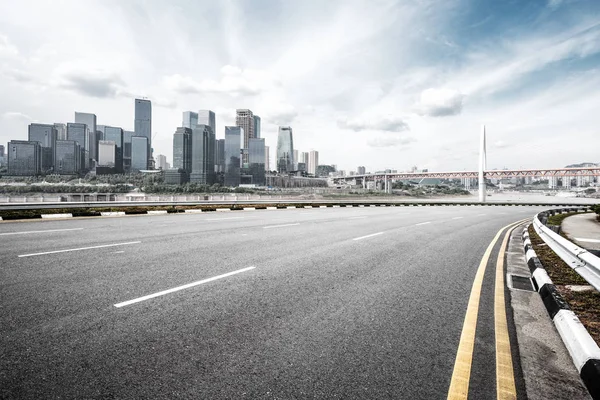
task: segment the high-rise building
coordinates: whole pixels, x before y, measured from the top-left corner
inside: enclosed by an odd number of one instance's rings
[[[366,168],[363,166],[358,166],[357,170],[357,174],[360,175],[365,175],[366,171]]]
[[[156,164],[157,168],[164,170],[168,169],[167,168],[167,160],[165,155],[159,154],[157,157]]]
[[[308,173],[316,176],[318,164],[319,162],[319,155],[318,151],[312,150],[308,153],[307,171]]]
[[[54,125],[57,131],[57,140],[67,140],[67,132],[66,125],[62,123],[54,123]]]
[[[270,150],[269,146],[265,146],[265,169],[266,171],[270,171]]]
[[[5,159],[5,149],[4,145],[0,145],[0,166],[4,166],[6,162]]]
[[[104,131],[104,141],[112,141],[116,144],[115,159],[115,163],[114,167],[116,173],[123,173],[123,150],[124,134],[122,128],[118,127],[105,126]]]
[[[85,170],[89,169],[89,155],[85,148],[89,148],[88,143],[89,137],[87,133],[88,129],[86,124],[80,123],[67,123],[67,139],[70,141],[75,141],[80,147],[81,156],[79,158],[81,165],[80,170]]]
[[[248,109],[236,109],[236,126],[237,126],[243,129],[243,137],[242,150],[243,148],[242,164],[248,164],[248,157],[247,152],[248,146],[248,142],[250,138],[254,138],[254,119],[252,111]]]
[[[131,138],[136,134],[132,131],[125,131],[124,129],[123,134],[123,171],[129,173],[131,170]]]
[[[116,163],[117,145],[114,140],[101,140],[98,144],[98,154],[97,167],[108,167],[115,168]]]
[[[255,115],[253,116],[254,120],[254,138],[261,138],[261,118],[257,115]]]
[[[240,172],[240,150],[244,133],[243,128],[226,126],[225,129],[225,165],[224,186],[239,186],[241,177]]]
[[[197,114],[197,124],[200,125],[206,125],[211,127],[212,131],[212,132],[216,134],[216,117],[214,112],[210,110],[199,110]]]
[[[300,163],[304,163],[307,167],[309,163],[309,153],[307,152],[301,152],[298,161]]]
[[[146,137],[148,146],[147,157],[147,161],[149,162],[152,156],[152,122],[152,108],[150,100],[142,99],[135,99],[135,109],[134,132],[134,136],[139,136]],[[150,162],[144,169],[148,169],[150,166]],[[133,163],[133,149],[132,151],[132,165]],[[138,144],[142,142],[139,140]]]
[[[280,173],[287,173],[293,171],[295,162],[294,157],[293,138],[292,131],[292,127],[279,127],[278,135],[277,148],[277,171]]]
[[[215,141],[216,146],[215,147],[215,172],[221,174],[225,172],[225,139],[219,139]]]
[[[97,152],[97,144],[98,140],[96,132],[97,130],[97,118],[95,114],[78,112],[75,112],[75,118],[74,122],[86,124],[88,131],[88,144],[85,150],[87,151],[90,159],[88,163],[91,167],[94,163],[90,160],[97,160],[98,155]]]
[[[77,142],[66,140],[57,140],[55,148],[55,160],[54,173],[68,175],[78,174],[80,172],[81,164],[81,152],[80,147]]]
[[[293,154],[294,164],[293,170],[296,171],[298,170],[299,155],[299,151],[297,150],[293,150]]]
[[[55,146],[57,131],[53,124],[43,124],[33,123],[28,126],[28,141],[36,141],[40,143],[41,149],[41,169],[43,173],[49,173],[54,167]]]
[[[40,143],[36,141],[29,141],[13,140],[8,143],[8,152],[7,156],[8,160],[8,175],[31,176],[39,175],[41,172],[41,164],[42,160]]]
[[[147,169],[148,165],[148,138],[144,136],[132,136],[132,147],[131,170],[133,172],[135,172]]]
[[[251,138],[249,141],[248,156],[249,154],[249,171],[252,176],[252,183],[256,185],[263,186],[265,185],[265,139]]]
[[[192,129],[191,140],[191,165],[190,182],[195,183],[211,185],[214,183],[214,167],[215,135],[210,126],[200,124]]]
[[[180,169],[184,171],[188,174],[191,172],[191,141],[192,129],[185,127],[178,127],[173,136],[173,169]]]
[[[191,129],[197,125],[198,123],[198,113],[190,111],[184,111],[183,114],[182,127]]]

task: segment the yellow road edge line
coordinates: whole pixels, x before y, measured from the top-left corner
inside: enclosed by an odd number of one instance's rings
[[[510,224],[502,228],[498,231],[486,250],[482,258],[475,276],[468,303],[458,348],[447,398],[449,400],[454,400],[467,399],[468,395],[474,345],[478,313],[480,297],[484,274],[492,251],[502,232],[506,229],[517,225],[525,221],[526,219]]]
[[[496,270],[494,306],[495,334],[496,364],[496,387],[497,399],[506,400],[513,400],[517,397],[511,351],[506,312],[506,308],[504,290],[505,283],[504,276],[504,257],[510,235],[514,228],[508,230],[505,235],[499,251],[496,266]]]

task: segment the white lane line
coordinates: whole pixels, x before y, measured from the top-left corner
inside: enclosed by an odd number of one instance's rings
[[[220,279],[244,272],[254,269],[256,268],[252,266],[227,273],[217,276],[194,282],[162,291],[120,303],[114,304],[114,306],[118,308],[122,307],[147,300],[168,294],[203,284]]]
[[[118,251],[114,252],[114,254],[120,254],[126,252],[124,251]]]
[[[380,235],[384,234],[384,232],[380,232],[376,233],[360,237],[358,237],[353,239],[351,239],[355,241]]]
[[[596,239],[580,238],[575,238],[576,241],[585,242],[596,243],[600,243],[600,240]]]
[[[110,247],[120,246],[134,244],[138,244],[142,241],[135,241],[133,242],[118,243],[114,244],[102,245],[86,247],[71,249],[60,250],[45,252],[26,254],[22,255],[18,255],[18,257],[28,257],[41,255],[52,254],[67,252],[86,250]]]
[[[417,226],[429,224],[431,223],[429,220],[428,222],[424,222],[416,224],[415,226]]]
[[[453,217],[452,219],[455,220],[464,218],[462,217]]]
[[[225,218],[211,218],[205,220],[207,221],[215,221],[228,220],[243,219],[246,217],[229,217]]]
[[[278,228],[282,227],[295,226],[300,225],[300,223],[292,223],[292,224],[274,225],[268,226],[264,226],[263,229]]]
[[[12,232],[0,233],[0,236],[13,235],[27,234],[38,233],[55,232],[70,231],[83,230],[83,228],[71,228],[69,229],[56,229],[48,230],[30,231],[16,232]]]

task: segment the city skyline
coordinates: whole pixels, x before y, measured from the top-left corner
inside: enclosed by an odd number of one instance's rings
[[[600,141],[592,107],[600,102],[600,78],[593,72],[600,50],[599,3],[591,1],[574,2],[554,0],[508,4],[472,4],[463,0],[426,4],[414,2],[342,2],[287,4],[260,1],[261,7],[240,2],[216,3],[180,1],[168,4],[73,4],[58,9],[51,4],[11,4],[0,16],[0,90],[12,96],[0,100],[0,143],[25,139],[29,123],[71,122],[74,110],[97,114],[98,122],[134,131],[131,100],[145,96],[153,102],[151,141],[155,151],[171,158],[172,131],[180,124],[182,110],[210,109],[216,112],[217,137],[223,137],[224,126],[235,126],[235,109],[247,108],[261,116],[261,136],[274,149],[278,126],[293,126],[297,147],[303,151],[319,149],[323,164],[337,164],[340,169],[353,170],[364,164],[368,170],[407,169],[414,165],[431,170],[471,170],[477,166],[477,139],[480,123],[487,123],[489,139],[489,168],[556,167],[582,161],[598,162],[595,151]],[[90,21],[111,18],[118,30],[91,29]],[[57,20],[70,20],[81,36],[76,41]],[[258,31],[253,24],[239,23],[243,14],[246,21],[271,20]],[[587,146],[563,146],[566,139]],[[21,20],[26,8],[28,21]],[[26,29],[33,24],[40,29]]]

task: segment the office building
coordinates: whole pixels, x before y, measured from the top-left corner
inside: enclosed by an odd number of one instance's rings
[[[95,114],[78,112],[75,112],[75,118],[74,122],[78,123],[82,123],[86,125],[88,130],[88,145],[86,148],[86,150],[90,159],[89,164],[90,166],[94,166],[92,160],[97,160],[98,155],[97,152],[97,144],[98,140],[96,132],[97,130],[97,119]]]
[[[358,166],[357,170],[357,174],[359,175],[363,175],[366,174],[366,168],[363,166]]]
[[[115,163],[114,167],[116,173],[123,173],[123,142],[124,136],[123,129],[119,127],[105,126],[104,131],[104,141],[110,141],[114,142],[116,146],[115,157]]]
[[[167,169],[167,160],[165,155],[159,154],[156,159],[156,166],[158,169],[165,170]]]
[[[299,155],[299,151],[298,150],[294,150],[293,153],[294,165],[293,170],[296,171],[298,170]]]
[[[148,159],[148,138],[144,136],[132,136],[132,143],[131,172],[136,172],[147,169],[149,164]]]
[[[5,149],[4,145],[0,145],[0,166],[4,166],[6,164],[5,157]]]
[[[265,146],[265,169],[266,171],[270,171],[270,150],[269,146]]]
[[[164,173],[164,180],[165,184],[174,185],[181,185],[189,182],[189,173],[183,169],[169,168]]]
[[[312,150],[308,153],[308,160],[306,168],[308,173],[316,176],[318,164],[319,164],[319,155],[318,151]]]
[[[258,115],[254,115],[253,117],[254,121],[254,138],[261,138],[261,119]]]
[[[54,167],[55,145],[57,134],[57,130],[53,124],[43,124],[33,123],[28,126],[28,141],[36,141],[40,143],[41,149],[41,171],[44,173],[50,173]]]
[[[8,143],[7,165],[8,163],[8,175],[31,176],[39,175],[41,172],[42,152],[40,143],[36,141],[27,141],[13,140]]]
[[[80,169],[81,171],[89,169],[89,155],[85,148],[89,148],[88,142],[89,138],[87,125],[82,123],[67,123],[67,139],[70,141],[75,141],[80,147],[81,156],[80,159],[81,165]]]
[[[183,114],[182,127],[192,129],[197,125],[198,125],[198,113],[197,113],[190,111],[185,111],[187,112],[183,112]]]
[[[243,129],[242,156],[242,164],[248,164],[248,157],[247,153],[248,147],[248,142],[250,138],[254,138],[254,120],[252,111],[247,109],[236,109],[236,126],[237,126]]]
[[[215,136],[211,126],[199,124],[192,129],[191,140],[191,165],[190,182],[194,183],[212,185],[214,182],[214,168]]]
[[[152,117],[152,108],[150,100],[140,99],[135,99],[135,109],[134,132],[134,136],[139,136],[146,137],[148,147],[146,160],[149,162],[152,156],[151,151],[152,153],[152,123],[151,125]],[[132,169],[136,169],[133,166],[133,141],[132,144]],[[150,166],[150,162],[144,169],[148,169]],[[139,140],[138,144],[142,142]]]
[[[104,167],[110,167],[114,168],[116,163],[117,144],[111,140],[100,140],[98,146],[98,150],[99,154],[97,162],[97,166]]]
[[[67,132],[66,125],[62,123],[55,123],[53,124],[57,131],[57,139],[55,140],[67,140]]]
[[[225,171],[225,139],[219,139],[215,141],[215,172],[222,175]]]
[[[216,117],[214,112],[209,110],[199,110],[197,114],[197,124],[200,125],[206,125],[210,127],[211,127],[213,133],[216,134]]]
[[[249,172],[252,177],[252,183],[256,185],[263,186],[265,185],[265,139],[251,138],[249,141],[248,155],[249,157]]]
[[[189,174],[191,171],[191,141],[192,129],[185,127],[178,127],[173,136],[173,169],[180,169]]]
[[[241,177],[240,164],[240,151],[244,133],[243,129],[239,127],[225,127],[225,165],[224,186],[239,186]]]
[[[123,134],[123,172],[129,173],[131,169],[131,138],[136,134],[132,131],[125,131],[124,129]]]
[[[278,136],[276,160],[277,158],[277,171],[280,173],[288,173],[293,171],[295,162],[294,157],[293,138],[292,131],[292,127],[279,127]]]
[[[54,173],[64,175],[74,175],[79,173],[81,168],[81,149],[77,142],[66,140],[57,140],[55,146],[55,160]]]

